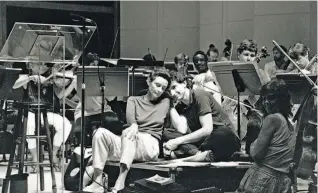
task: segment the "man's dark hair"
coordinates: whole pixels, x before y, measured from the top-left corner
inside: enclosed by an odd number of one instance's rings
[[[287,48],[285,46],[281,45],[279,45],[286,54],[287,52]],[[274,46],[272,50],[272,51],[276,50],[280,52],[282,51],[277,47],[279,46]]]
[[[194,63],[194,58],[198,55],[203,55],[205,59],[206,63],[208,60],[208,58],[206,54],[202,51],[198,51],[194,53],[193,57],[193,61]]]

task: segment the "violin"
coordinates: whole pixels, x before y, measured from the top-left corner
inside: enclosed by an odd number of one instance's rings
[[[260,51],[257,55],[255,59],[258,64],[261,60],[261,59],[266,58],[271,55],[268,53],[268,50],[266,46],[263,46]]]

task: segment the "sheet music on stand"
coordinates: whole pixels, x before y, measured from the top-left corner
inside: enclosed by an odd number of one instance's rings
[[[214,72],[223,94],[229,96],[235,96],[237,95],[237,91],[234,80],[232,72],[236,69],[238,73],[242,79],[244,83],[245,87],[245,91],[240,93],[240,95],[245,96],[255,95],[259,95],[260,89],[261,87],[264,83],[260,77],[261,76],[255,67],[253,63],[249,62],[226,61],[224,61],[220,62],[208,63],[209,69]]]
[[[129,96],[129,69],[124,67],[118,67],[108,68],[101,66],[99,68],[95,66],[86,66],[85,68],[86,88],[86,96],[101,96],[101,94],[99,78],[104,78],[105,82],[105,97],[108,96]],[[77,76],[77,79],[81,80],[82,74],[82,67],[79,67],[76,72]],[[79,80],[77,83],[77,88],[79,91],[81,87],[81,83]],[[81,96],[81,93],[78,94]]]

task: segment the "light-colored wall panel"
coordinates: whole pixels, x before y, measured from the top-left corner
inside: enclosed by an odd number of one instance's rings
[[[258,43],[258,47],[266,46],[271,56],[263,60],[267,62],[273,59],[272,56],[272,49],[274,46],[272,40],[275,40],[278,44],[283,45],[288,49],[292,44],[297,42],[301,42],[307,45],[310,45],[310,20],[309,14],[289,14],[287,15],[272,15],[256,16],[254,20],[254,38]],[[262,68],[264,63],[263,62],[261,66]]]
[[[298,42],[302,42],[306,44],[310,44],[310,19],[309,14],[292,14],[290,15],[278,15],[256,16],[254,20],[254,38],[261,44],[272,48],[273,46],[272,40],[274,40],[280,44],[285,45],[283,46],[289,47],[293,43]]]
[[[157,16],[157,2],[155,1],[139,1],[141,2],[135,1],[121,1],[120,4],[120,23],[121,29],[153,29],[157,28],[157,23],[158,19]]]
[[[213,24],[206,26],[201,26],[200,29],[200,49],[203,51],[207,51],[209,47],[210,44],[214,44],[215,46],[219,51],[220,55],[222,55],[222,51],[224,47],[224,45],[225,39],[223,39],[222,30],[222,23],[215,23],[217,24]]]
[[[184,28],[182,29],[165,29],[164,32],[164,38],[163,42],[164,44],[164,48],[168,48],[167,61],[172,61],[176,54],[182,52],[186,54],[189,55],[191,61],[192,59],[192,55],[198,50],[199,46],[199,28]]]
[[[310,1],[255,1],[255,14],[258,15],[262,15],[279,14],[298,13],[300,13],[309,12],[310,8]]]
[[[173,1],[164,1],[163,4],[163,14],[164,18],[163,20],[164,24],[164,28],[168,28],[189,27],[198,27],[199,23],[199,11],[198,13],[199,7],[199,2],[195,1],[187,1],[183,2]]]
[[[234,45],[233,50],[233,60],[237,59],[237,57],[236,50],[240,42],[244,39],[253,39],[253,21],[251,20],[249,21],[244,21],[232,22],[228,22],[227,27],[228,34],[228,38],[231,40]]]
[[[231,1],[227,2],[227,8],[228,14],[227,12],[228,17],[228,21],[237,21],[248,20],[253,19],[254,13],[254,1]]]
[[[157,54],[157,43],[158,45],[157,38],[157,30],[155,29],[151,29],[149,30],[122,30],[121,33],[121,44],[120,42],[121,48],[121,57],[133,57],[142,58],[148,52],[148,48],[150,48],[153,54],[157,57],[156,52]]]
[[[311,30],[310,41],[311,45],[310,46],[312,54],[316,54],[317,52],[317,25],[318,27],[317,18],[318,18],[317,13],[317,1],[313,1],[312,3],[311,1],[310,18],[310,26]]]
[[[200,25],[207,25],[222,22],[223,20],[223,15],[222,17],[223,11],[223,3],[225,2],[219,1],[204,1],[200,2]]]

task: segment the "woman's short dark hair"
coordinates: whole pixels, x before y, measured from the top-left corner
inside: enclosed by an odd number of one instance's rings
[[[260,93],[261,97],[267,97],[270,101],[275,101],[273,105],[277,106],[276,107],[276,112],[281,114],[287,118],[288,117],[292,116],[292,110],[291,112],[292,106],[291,95],[289,91],[288,87],[283,80],[271,80],[271,81],[262,86]]]
[[[208,56],[202,51],[198,51],[194,53],[196,54],[193,55],[193,61],[194,63],[194,58],[198,55],[203,55],[205,59],[206,63],[208,60]]]
[[[209,48],[206,53],[207,56],[210,56],[210,52],[213,52],[218,54],[219,56],[219,51],[218,50],[215,46],[214,44],[210,44]]]
[[[240,54],[244,51],[247,50],[251,52],[255,52],[257,55],[258,48],[257,50],[257,45],[256,41],[248,39],[246,39],[242,41],[237,49],[237,53]]]
[[[169,87],[171,83],[171,77],[169,72],[166,68],[162,67],[157,67],[159,68],[155,68],[151,73],[149,76],[149,80],[151,81],[155,80],[156,76],[157,78],[158,76],[163,78],[167,80],[168,82],[167,88],[169,88]]]

